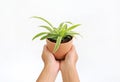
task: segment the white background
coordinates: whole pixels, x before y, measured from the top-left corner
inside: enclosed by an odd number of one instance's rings
[[[30,19],[30,17],[35,15],[43,17],[49,20],[56,26],[61,22],[64,21],[68,20],[73,22],[74,23],[79,23],[83,25],[75,29],[76,31],[81,33],[84,37],[84,38],[79,37],[79,36],[75,39],[74,40],[74,44],[76,47],[77,51],[79,55],[79,59],[77,64],[77,68],[80,78],[81,82],[120,82],[120,14],[120,4],[119,0],[4,0],[0,1],[0,82],[35,82],[42,69],[44,65],[41,59],[42,48],[45,43],[45,41],[41,41],[38,39],[34,41],[31,40],[34,35],[40,31],[44,31],[37,27],[38,26],[42,23],[38,20],[34,19]],[[56,82],[62,82],[62,80],[60,72],[59,73],[56,79]]]

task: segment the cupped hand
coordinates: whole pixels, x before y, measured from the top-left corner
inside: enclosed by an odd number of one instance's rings
[[[45,67],[49,66],[49,67],[54,69],[54,68],[58,70],[59,70],[59,61],[56,61],[55,57],[54,56],[48,49],[46,45],[45,45],[43,49],[42,56],[43,62],[44,60]]]
[[[43,62],[44,60],[44,62],[46,68],[48,66],[53,68],[54,69],[55,67],[58,71],[60,67],[60,69],[65,69],[71,67],[75,67],[78,57],[78,55],[77,54],[74,46],[71,47],[70,51],[66,54],[65,59],[61,61],[57,61],[52,53],[48,50],[47,46],[44,46],[42,56]]]
[[[68,53],[66,55],[65,60],[61,61],[60,65],[60,69],[65,69],[71,67],[75,67],[76,63],[78,59],[78,55],[77,54],[74,46],[72,46],[72,47]]]

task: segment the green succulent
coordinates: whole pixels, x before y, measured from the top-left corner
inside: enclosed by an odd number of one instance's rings
[[[48,39],[49,38],[55,41],[56,41],[56,42],[53,52],[55,53],[58,49],[62,40],[67,36],[75,37],[73,36],[78,35],[80,34],[71,30],[73,30],[73,29],[81,25],[79,24],[74,24],[68,21],[60,23],[58,27],[57,28],[52,25],[49,21],[41,17],[35,16],[31,17],[34,18],[36,18],[41,20],[47,23],[49,25],[41,25],[40,27],[44,28],[49,31],[44,32],[41,32],[34,36],[32,39],[33,40],[39,37],[41,37],[40,40]]]

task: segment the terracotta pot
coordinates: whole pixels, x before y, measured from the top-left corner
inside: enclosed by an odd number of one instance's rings
[[[69,42],[63,43],[61,43],[58,50],[54,53],[53,52],[53,48],[54,50],[55,43],[50,41],[50,40],[47,39],[46,42],[47,42],[47,46],[50,52],[52,52],[54,54],[55,58],[59,60],[64,59],[65,56],[67,52],[71,49],[72,45],[73,37]]]

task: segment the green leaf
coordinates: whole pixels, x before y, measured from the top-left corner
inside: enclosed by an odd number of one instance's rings
[[[60,45],[62,38],[63,37],[58,37],[54,48],[53,53],[55,53],[58,49]]]
[[[37,34],[33,37],[32,41],[33,40],[42,35],[47,34],[49,33],[47,32],[42,32]]]
[[[82,38],[84,37],[79,33],[71,31],[70,31],[66,33],[65,36],[69,35],[73,36],[78,35]]]
[[[66,23],[71,24],[73,23],[69,21],[66,21],[61,23],[60,24],[58,28],[61,29],[65,23],[67,25]]]
[[[43,26],[39,26],[45,28],[46,29],[51,32],[52,32],[52,29],[48,26],[47,26],[41,25]]]
[[[55,34],[49,33],[48,36],[48,38],[57,37],[58,35],[59,34]]]
[[[64,22],[60,23],[60,24],[58,28],[61,29],[64,24]]]
[[[65,24],[62,29],[66,30],[67,28],[67,24]]]
[[[60,35],[56,34],[53,34],[49,33],[47,37],[48,38],[50,38],[54,40],[57,40],[57,37]]]
[[[65,33],[67,28],[67,24],[63,24],[65,25],[61,28],[60,35],[61,36],[63,37]]]
[[[77,25],[74,25],[68,28],[67,31],[69,31],[81,25],[79,24],[75,24]]]
[[[59,33],[59,29],[57,28],[52,28],[54,29],[52,33],[60,34]]]
[[[70,31],[68,32],[67,32],[65,36],[68,35],[74,36],[75,35],[81,35],[79,33],[71,31]]]
[[[40,19],[48,24],[53,28],[53,26],[50,22],[45,19],[41,17],[35,16],[31,17],[34,18]]]
[[[64,23],[73,24],[72,22],[68,21],[67,21]]]
[[[46,36],[42,36],[40,39],[40,40],[44,40],[44,39],[48,38],[48,35],[44,35]]]

